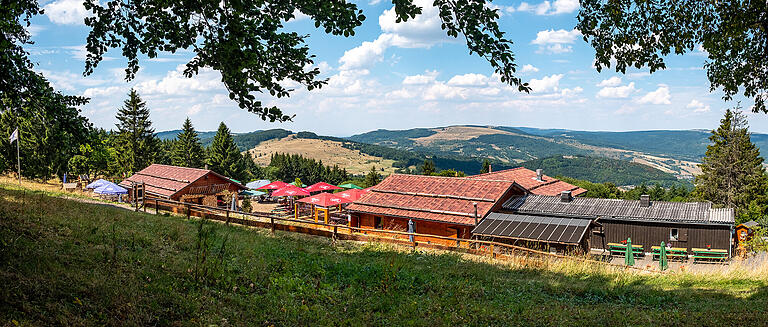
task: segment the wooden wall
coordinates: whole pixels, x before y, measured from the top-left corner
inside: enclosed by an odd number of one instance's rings
[[[434,235],[448,237],[454,237],[468,239],[471,237],[471,226],[460,225],[422,220],[413,219],[415,233]],[[406,218],[379,215],[375,215],[363,213],[357,213],[352,215],[352,226],[369,229],[374,233],[376,229],[375,222],[376,217],[381,217],[383,229],[390,230],[395,230],[404,232],[408,232],[408,219]],[[421,240],[418,236],[415,241],[425,241],[437,242],[433,239],[429,240]],[[407,235],[402,237],[407,240]]]
[[[171,198],[171,199],[179,202],[182,195],[187,194],[188,190],[193,187],[220,184],[229,184],[228,190],[236,192],[240,189],[236,185],[229,181],[215,174],[209,173],[203,177],[198,180],[191,183],[185,187]]]
[[[594,228],[590,241],[592,248],[602,249],[606,243],[618,243],[628,238],[632,238],[632,243],[643,245],[645,252],[651,252],[651,246],[659,246],[661,242],[670,243],[672,247],[688,248],[689,252],[691,248],[705,248],[708,244],[714,249],[730,249],[731,235],[731,227],[724,225],[703,225],[660,223],[606,220],[597,221],[603,225],[601,234],[599,228]],[[680,236],[677,241],[670,241],[670,233],[672,228],[677,228]]]

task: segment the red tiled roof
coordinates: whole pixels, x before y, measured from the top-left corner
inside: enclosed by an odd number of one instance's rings
[[[119,183],[120,186],[129,188],[133,182],[139,183],[144,182],[147,193],[168,197],[172,196],[195,181],[210,173],[218,175],[227,180],[227,178],[216,173],[210,170],[157,164],[153,164],[148,167],[138,172]],[[232,183],[244,189],[243,185],[233,182]]]
[[[558,195],[563,191],[571,191],[573,196],[581,195],[588,190],[576,186],[551,177],[546,175],[542,175],[542,181],[536,180],[536,172],[522,167],[510,169],[488,173],[471,176],[467,177],[473,179],[500,180],[514,182],[521,186],[531,193],[538,195],[549,195],[551,196]]]
[[[512,186],[514,183],[506,181],[494,181],[463,178],[392,174],[346,208],[351,211],[382,215],[386,215],[453,223],[467,225],[474,225],[475,221],[474,202],[478,205],[478,218],[482,219]]]

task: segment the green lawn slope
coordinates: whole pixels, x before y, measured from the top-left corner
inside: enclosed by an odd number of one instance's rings
[[[0,185],[0,286],[0,325],[129,325],[220,326],[389,325],[451,326],[462,325],[554,326],[701,326],[764,325],[768,318],[768,283],[765,266],[754,272],[738,269],[728,272],[705,275],[686,273],[664,274],[630,272],[581,263],[520,260],[516,263],[496,262],[469,255],[412,250],[393,246],[341,242],[334,244],[327,239],[278,232],[274,236],[267,231],[168,216],[144,214],[98,204],[82,203],[8,185]]]

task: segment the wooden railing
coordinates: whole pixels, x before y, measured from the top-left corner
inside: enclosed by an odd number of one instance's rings
[[[499,242],[473,239],[466,239],[442,236],[389,230],[364,228],[335,224],[329,224],[319,221],[280,217],[272,213],[258,212],[245,212],[196,204],[164,199],[152,198],[145,201],[144,208],[145,213],[148,206],[155,209],[155,214],[160,214],[161,210],[182,214],[188,218],[197,217],[222,221],[228,224],[232,223],[247,226],[269,228],[273,232],[278,230],[330,237],[334,239],[366,241],[381,241],[419,247],[434,248],[483,255],[488,255],[494,258],[507,259],[523,254],[529,256],[550,257],[645,271],[659,272],[638,267],[627,266],[580,257],[552,253]]]

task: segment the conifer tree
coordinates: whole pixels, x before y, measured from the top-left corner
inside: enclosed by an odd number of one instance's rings
[[[222,121],[208,151],[208,163],[210,169],[218,173],[234,179],[243,180],[247,177],[244,162],[241,155],[228,128]]]
[[[490,171],[490,167],[491,165],[489,160],[488,159],[484,159],[480,173],[482,174],[491,172]]]
[[[199,137],[192,124],[189,118],[186,118],[182,127],[182,131],[178,134],[173,147],[173,151],[171,159],[173,165],[186,167],[199,168],[204,166],[205,155],[204,150]]]
[[[734,110],[727,110],[719,128],[712,131],[710,138],[711,143],[708,147],[701,164],[702,174],[695,178],[695,193],[699,198],[710,201],[719,206],[734,208],[737,216],[737,223],[751,219],[758,219],[768,213],[768,180],[758,148],[751,141],[746,118],[738,107]]]
[[[372,166],[370,172],[365,176],[364,183],[364,187],[371,187],[376,185],[381,182],[381,176],[377,171],[375,167],[376,166]]]
[[[422,166],[422,171],[423,175],[428,175],[426,176],[432,175],[436,172],[435,167],[435,165],[433,161],[427,159]]]
[[[117,126],[116,148],[118,152],[121,166],[124,172],[136,172],[146,167],[154,161],[156,154],[158,150],[159,140],[155,135],[150,118],[150,113],[144,101],[142,101],[138,93],[133,88],[129,94],[129,98],[124,101],[123,107],[118,110],[116,117],[118,120]]]

